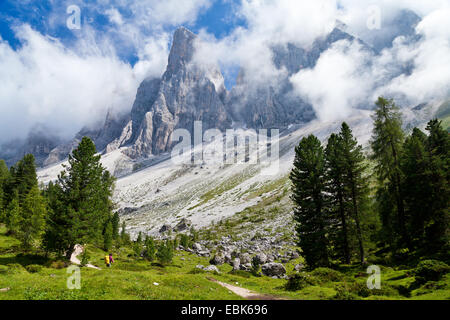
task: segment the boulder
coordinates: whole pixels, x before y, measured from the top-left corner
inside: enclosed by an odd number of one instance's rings
[[[240,259],[236,258],[233,261],[232,265],[233,267],[233,271],[240,270]]]
[[[294,267],[294,271],[300,272],[301,271],[306,267],[302,264],[298,264]]]
[[[159,233],[165,233],[171,231],[172,231],[172,227],[170,225],[166,224],[165,224],[160,228]]]
[[[175,226],[175,231],[180,232],[187,230],[192,224],[193,223],[189,220],[184,218]]]
[[[225,255],[222,253],[217,253],[210,261],[211,265],[223,265],[225,262]]]
[[[260,253],[253,257],[253,260],[252,260],[255,265],[262,265],[266,263],[267,262],[267,258],[266,254],[262,253]]]
[[[284,266],[282,264],[278,263],[265,263],[261,268],[263,274],[270,277],[278,277],[283,276],[286,274],[286,270]]]
[[[248,264],[241,264],[239,268],[240,268],[240,270],[246,271],[250,271],[252,270],[252,266],[251,263],[246,263]]]
[[[248,253],[244,253],[239,256],[239,257],[241,264],[247,264],[251,263],[251,257]]]
[[[197,252],[200,251],[202,251],[202,247],[199,243],[195,243],[192,245],[192,249]]]
[[[214,265],[211,265],[203,269],[204,271],[209,272],[215,272],[220,273],[219,269]]]

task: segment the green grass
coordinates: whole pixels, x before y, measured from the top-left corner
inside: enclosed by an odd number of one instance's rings
[[[196,270],[196,264],[208,265],[209,259],[200,257],[184,252],[177,252],[172,264],[165,267],[141,259],[137,260],[130,256],[132,250],[125,248],[112,250],[116,261],[112,268],[105,268],[103,261],[106,252],[93,246],[87,246],[91,263],[100,266],[102,270],[81,268],[81,290],[67,290],[67,280],[69,276],[66,269],[52,257],[48,259],[43,257],[43,253],[29,254],[20,253],[17,240],[5,235],[5,229],[0,226],[0,288],[10,288],[9,292],[0,292],[0,300],[22,299],[31,300],[154,300],[213,300],[233,300],[241,298],[210,280],[213,278],[230,284],[249,289],[263,295],[273,295],[279,298],[308,300],[333,299],[342,287],[348,288],[353,298],[362,299],[429,299],[450,300],[450,273],[438,282],[429,282],[422,286],[416,286],[414,276],[411,269],[382,268],[382,291],[368,292],[365,286],[367,275],[364,268],[357,266],[339,266],[338,271],[329,276],[327,270],[309,273],[314,277],[315,282],[298,291],[288,291],[285,287],[287,281],[283,279],[274,279],[266,277],[255,277],[249,273],[241,272],[237,274],[232,273],[231,265],[219,266],[220,274],[214,274]],[[294,275],[294,265],[303,262],[303,257],[285,264],[289,275]],[[34,273],[27,272],[26,266],[39,264],[43,268]]]

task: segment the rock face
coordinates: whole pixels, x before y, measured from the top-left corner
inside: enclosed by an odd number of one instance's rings
[[[215,128],[222,130],[230,127],[231,120],[225,109],[224,101],[225,89],[223,76],[217,66],[202,66],[191,60],[195,52],[194,48],[197,36],[184,28],[179,28],[175,33],[166,71],[161,79],[153,79],[144,81],[139,88],[131,113],[130,122],[124,127],[121,137],[126,137],[120,141],[116,141],[110,148],[128,146],[126,153],[132,158],[137,158],[160,154],[169,151],[173,145],[171,138],[173,131],[179,128],[186,129],[192,134],[195,121],[202,121],[204,130]]]
[[[82,129],[73,140],[64,143],[53,141],[38,141],[31,144],[28,149],[40,159],[41,164],[46,166],[65,159],[85,135],[93,139],[99,152],[110,152],[120,148],[123,153],[133,159],[138,159],[169,152],[178,141],[172,142],[172,135],[175,129],[187,129],[193,137],[194,121],[201,121],[203,131],[216,128],[223,132],[227,129],[238,126],[255,129],[267,129],[276,128],[282,130],[293,124],[304,124],[315,118],[314,111],[308,103],[292,94],[292,86],[288,78],[302,69],[314,67],[321,54],[339,40],[359,41],[368,51],[373,49],[344,31],[344,27],[338,26],[328,36],[316,40],[310,48],[306,49],[289,44],[272,48],[274,65],[280,72],[280,77],[272,81],[255,83],[248,75],[248,70],[243,66],[239,74],[236,84],[230,92],[226,90],[222,73],[217,65],[205,64],[194,57],[196,45],[199,40],[197,36],[185,28],[179,28],[175,32],[166,70],[161,78],[146,79],[139,87],[130,114],[118,115],[108,111],[105,121],[91,128]],[[411,24],[416,21],[414,16],[410,16]]]

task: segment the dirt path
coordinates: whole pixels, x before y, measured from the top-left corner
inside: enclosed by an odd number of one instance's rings
[[[75,245],[74,251],[71,256],[70,261],[71,262],[74,264],[79,265],[81,264],[81,261],[76,257],[78,256],[84,251],[83,246],[79,245]],[[102,269],[98,267],[91,264],[87,264],[86,267],[92,268],[97,270],[101,270]]]
[[[209,278],[209,280],[218,284],[234,293],[239,296],[245,299],[252,300],[286,300],[286,299],[279,297],[271,295],[265,295],[251,291],[247,289],[224,283],[212,278]]]

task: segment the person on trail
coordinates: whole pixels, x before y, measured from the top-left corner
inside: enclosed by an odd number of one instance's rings
[[[106,257],[105,255],[105,263],[107,267],[110,267],[111,265],[110,258],[111,257],[107,255]]]
[[[109,257],[110,267],[114,262],[113,256],[110,252]]]

